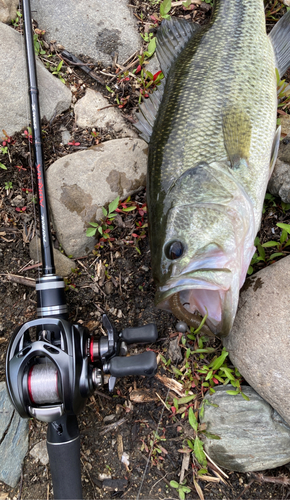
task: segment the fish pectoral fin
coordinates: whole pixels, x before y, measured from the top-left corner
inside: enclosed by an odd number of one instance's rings
[[[167,20],[163,20],[161,26],[158,31],[157,34],[156,54],[160,64],[164,76],[166,77],[171,66],[194,33],[198,32],[202,29],[198,24],[190,23],[183,19],[171,18]]]
[[[271,176],[274,169],[275,164],[277,159],[279,147],[280,146],[281,128],[281,124],[277,129],[275,133],[275,134],[272,147],[271,157],[269,169],[269,180]]]
[[[278,22],[271,31],[269,35],[269,38],[272,43],[274,49],[277,67],[279,74],[280,78],[282,77],[290,65],[290,11],[288,11]]]
[[[237,107],[228,107],[224,109],[222,116],[222,122],[224,141],[225,146],[232,168],[237,169],[244,164],[248,165],[248,161],[251,141],[251,130],[252,128],[249,116],[244,110]]]

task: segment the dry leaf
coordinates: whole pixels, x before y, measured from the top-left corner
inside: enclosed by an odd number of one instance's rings
[[[123,435],[119,434],[117,436],[117,451],[119,460],[122,460],[123,450],[123,441],[122,436]]]
[[[194,485],[200,499],[200,500],[204,500],[204,497],[203,492],[201,488],[198,484],[195,479],[193,479]]]
[[[188,469],[189,467],[190,457],[190,453],[187,453],[183,455],[182,467],[181,469],[179,482],[180,482],[181,485],[184,479],[185,473]]]
[[[132,390],[130,394],[130,400],[135,403],[143,403],[155,401],[158,399],[155,394],[154,394],[150,391],[146,389],[135,389],[137,390]]]

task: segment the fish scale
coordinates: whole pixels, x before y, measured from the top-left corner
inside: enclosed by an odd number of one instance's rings
[[[263,202],[268,180],[278,151],[281,130],[276,131],[277,89],[275,67],[285,70],[290,64],[290,13],[285,15],[272,38],[266,35],[264,7],[263,0],[217,0],[210,24],[199,29],[181,20],[163,22],[157,37],[157,53],[166,79],[161,89],[141,107],[141,116],[137,127],[149,142],[147,193],[153,276],[157,285],[156,304],[191,324],[197,310],[202,315],[208,314],[207,325],[216,333],[227,335],[233,322],[238,302],[239,289],[243,284],[254,250],[254,239],[260,224]],[[278,48],[281,41],[285,54]]]

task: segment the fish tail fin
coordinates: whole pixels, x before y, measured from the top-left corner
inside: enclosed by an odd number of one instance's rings
[[[290,11],[288,11],[278,22],[274,27],[270,33],[268,38],[271,40],[275,53],[276,63],[280,78],[282,77],[290,65]]]

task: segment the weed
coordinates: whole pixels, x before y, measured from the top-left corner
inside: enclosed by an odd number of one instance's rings
[[[35,53],[37,56],[40,55],[44,55],[45,53],[44,49],[43,48],[42,43],[39,37],[45,34],[45,31],[43,30],[35,29],[35,33],[33,36],[34,47]]]
[[[5,182],[4,186],[6,191],[9,192],[13,187],[13,185],[11,181],[6,181],[8,182]]]
[[[160,15],[162,19],[169,19],[170,17],[170,15],[168,14],[171,8],[171,0],[163,0],[161,4],[160,5]]]
[[[7,170],[7,168],[4,164],[0,162],[0,168],[4,170]]]
[[[52,72],[53,75],[57,75],[60,80],[65,84],[65,81],[63,77],[62,78],[61,69],[64,61],[62,60],[61,60],[56,69],[53,71]]]
[[[22,18],[22,13],[20,11],[16,11],[17,17],[11,21],[12,25],[16,28],[19,27],[21,18]]]
[[[8,146],[1,146],[0,149],[2,154],[8,154]]]
[[[252,258],[248,271],[249,276],[254,272],[253,266],[261,261],[266,263],[270,262],[279,257],[286,255],[286,249],[290,244],[290,240],[288,235],[290,234],[290,225],[283,223],[277,223],[276,226],[282,230],[279,241],[269,241],[262,244],[260,242],[260,238],[256,236],[254,243],[257,249],[257,251]],[[265,248],[275,248],[277,251],[266,256]]]
[[[119,196],[117,196],[117,198],[110,203],[107,211],[105,207],[102,207],[103,214],[105,217],[105,219],[102,224],[91,222],[90,224],[92,227],[87,228],[86,235],[89,237],[94,236],[98,231],[102,237],[102,238],[106,239],[110,238],[108,234],[110,231],[109,225],[111,225],[112,221],[116,216],[118,214],[114,211],[117,209],[119,202]]]
[[[184,486],[186,485],[186,480],[185,480],[180,484],[179,484],[175,481],[173,480],[169,482],[171,487],[176,489],[179,495],[180,500],[185,500],[185,497],[186,493],[190,493],[191,491],[191,490],[188,486]]]

